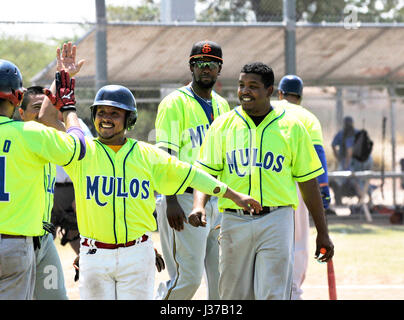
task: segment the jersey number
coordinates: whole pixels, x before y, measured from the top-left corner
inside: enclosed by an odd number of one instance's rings
[[[6,158],[3,156],[1,156],[0,159],[0,202],[5,202],[9,201],[9,193],[6,193],[5,190],[5,172]]]

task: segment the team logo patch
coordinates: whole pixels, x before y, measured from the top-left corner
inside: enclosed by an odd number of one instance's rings
[[[211,44],[206,43],[206,45],[205,43],[202,49],[202,52],[206,54],[212,51],[212,49],[210,45]]]

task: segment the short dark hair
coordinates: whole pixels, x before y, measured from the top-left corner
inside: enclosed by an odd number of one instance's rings
[[[20,107],[25,111],[30,100],[30,96],[33,95],[43,94],[43,91],[44,87],[40,86],[30,86],[32,87],[28,87],[26,92],[25,92],[23,100]]]
[[[262,81],[264,84],[265,88],[267,88],[273,85],[274,83],[274,74],[272,68],[268,66],[261,62],[255,62],[244,65],[241,70],[241,73],[252,73],[256,74],[261,75]]]

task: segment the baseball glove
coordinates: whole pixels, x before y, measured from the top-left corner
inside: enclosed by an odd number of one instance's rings
[[[56,93],[54,96],[50,90],[45,88],[43,91],[46,96],[48,97],[55,108],[62,112],[69,110],[76,110],[75,104],[76,104],[74,93],[75,83],[75,78],[70,79],[69,74],[63,70],[60,72],[56,72],[55,78],[56,84]]]

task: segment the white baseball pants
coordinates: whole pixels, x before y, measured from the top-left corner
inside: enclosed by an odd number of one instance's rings
[[[80,250],[80,271],[79,284],[80,298],[86,300],[149,300],[153,299],[155,275],[155,253],[152,241],[149,234],[149,240],[129,247],[123,247],[115,249],[102,249],[96,248],[95,254],[90,252],[90,247],[81,245]]]
[[[303,200],[299,187],[297,187],[297,191],[299,200],[299,204],[295,212],[295,260],[293,274],[292,296],[292,300],[301,300],[303,291],[301,287],[305,277],[308,265],[309,247],[309,215],[308,210]]]

